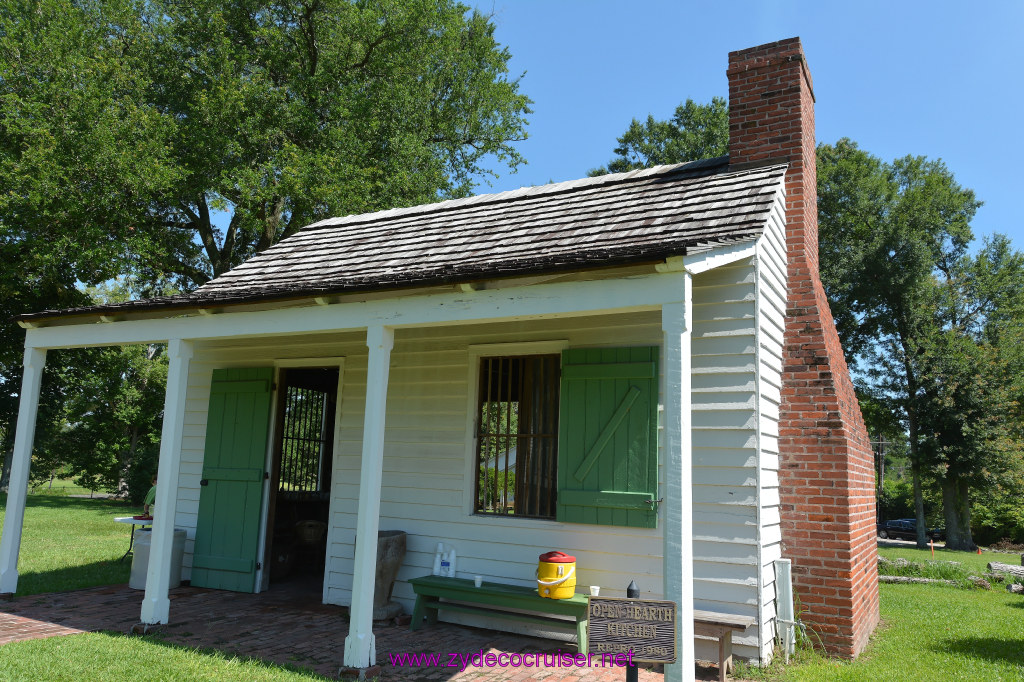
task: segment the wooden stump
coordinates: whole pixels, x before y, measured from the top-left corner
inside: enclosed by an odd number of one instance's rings
[[[1024,595],[1024,585],[1017,583],[1006,585],[1007,591],[1011,593]]]

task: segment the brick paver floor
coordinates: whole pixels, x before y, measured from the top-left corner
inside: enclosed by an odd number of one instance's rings
[[[212,648],[235,654],[306,668],[328,677],[337,677],[348,627],[347,608],[321,604],[320,593],[287,584],[256,595],[188,587],[171,589],[170,623],[162,628],[161,637],[169,642],[189,647]],[[374,628],[382,682],[448,680],[586,682],[620,682],[626,676],[621,668],[537,667],[469,667],[463,671],[450,667],[401,667],[390,665],[388,654],[464,652],[502,653],[575,652],[572,644],[450,624],[443,624],[413,632],[397,626]],[[139,620],[142,592],[120,585],[62,593],[26,596],[0,603],[0,645],[16,641],[97,631],[128,632]],[[640,682],[661,682],[664,676],[655,670],[640,669]],[[697,667],[700,679],[717,679],[715,667]]]

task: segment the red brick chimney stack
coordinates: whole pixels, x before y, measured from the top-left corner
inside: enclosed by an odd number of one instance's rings
[[[730,163],[734,167],[784,161],[789,164],[786,179],[788,290],[780,429],[780,480],[783,556],[792,559],[794,587],[804,610],[802,618],[814,630],[831,653],[853,658],[862,650],[879,619],[875,529],[874,464],[870,444],[819,275],[814,106],[813,85],[799,37],[729,53]]]

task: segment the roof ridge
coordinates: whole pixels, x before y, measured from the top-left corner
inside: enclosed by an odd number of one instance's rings
[[[374,220],[437,212],[469,206],[503,202],[513,199],[540,196],[611,184],[616,184],[684,171],[699,170],[729,165],[728,155],[675,164],[665,164],[619,173],[613,173],[541,185],[528,186],[496,193],[479,194],[468,197],[406,207],[399,207],[372,212],[327,218],[302,227],[296,234],[307,231]]]

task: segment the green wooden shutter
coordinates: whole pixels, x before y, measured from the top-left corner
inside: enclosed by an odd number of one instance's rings
[[[563,351],[559,426],[557,519],[568,522],[650,528],[656,527],[657,463],[658,347],[633,347],[629,348],[569,349]]]
[[[273,374],[273,368],[221,369],[213,372],[199,508],[194,550],[191,585],[246,592],[254,592],[264,468],[269,428]]]

